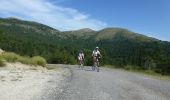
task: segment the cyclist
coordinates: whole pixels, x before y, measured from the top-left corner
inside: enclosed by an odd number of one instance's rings
[[[99,47],[97,47],[93,50],[92,54],[93,64],[93,69],[94,71],[95,63],[98,62],[96,61],[100,59],[101,55],[100,50],[99,52]],[[97,66],[99,67],[99,62]]]
[[[78,62],[78,63],[80,66],[81,68],[83,66],[84,56],[83,50],[80,50],[79,54],[78,52],[78,58],[77,56]]]

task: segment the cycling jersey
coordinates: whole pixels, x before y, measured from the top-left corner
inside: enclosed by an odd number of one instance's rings
[[[84,53],[79,53],[78,56],[78,60],[83,60],[84,58]]]
[[[98,57],[96,56],[100,55],[100,51],[98,50],[94,50],[92,54],[93,57]]]

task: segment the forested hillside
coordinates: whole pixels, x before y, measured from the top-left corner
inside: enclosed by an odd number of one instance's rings
[[[80,49],[84,50],[86,57],[85,65],[91,65],[91,53],[95,46],[99,46],[101,50],[103,56],[102,60],[102,64],[107,65],[113,65],[119,67],[128,68],[129,65],[135,68],[140,69],[149,69],[164,74],[170,74],[170,42],[166,42],[153,38],[148,37],[137,33],[132,32],[126,29],[116,28],[107,28],[99,31],[95,31],[90,29],[83,29],[75,31],[71,31],[61,32],[60,31],[44,25],[35,22],[23,21],[18,19],[10,18],[6,19],[0,18],[0,48],[1,48],[7,51],[11,51],[27,56],[32,56],[41,55],[47,59],[48,63],[55,63],[76,64],[76,59],[77,53]]]

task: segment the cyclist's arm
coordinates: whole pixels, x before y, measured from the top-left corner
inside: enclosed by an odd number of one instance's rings
[[[92,53],[92,58],[94,55],[94,50]]]
[[[82,57],[84,61],[84,53],[82,56]]]
[[[99,52],[101,51],[98,51],[98,55],[101,57],[102,57],[101,53]]]

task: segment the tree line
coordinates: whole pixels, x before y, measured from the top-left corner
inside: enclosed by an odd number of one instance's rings
[[[169,42],[159,41],[139,41],[142,40],[138,38],[136,39],[130,39],[120,34],[114,36],[114,38],[110,40],[100,40],[96,41],[95,36],[91,36],[87,38],[79,37],[77,37],[73,35],[67,35],[63,32],[57,32],[54,34],[50,34],[48,28],[44,28],[44,26],[38,26],[39,30],[43,30],[44,34],[38,33],[37,30],[32,29],[28,29],[22,28],[14,24],[13,23],[10,27],[8,26],[0,25],[0,48],[1,48],[7,51],[11,51],[19,54],[25,56],[29,56],[31,57],[39,55],[43,57],[47,60],[48,63],[57,63],[72,64],[76,64],[78,50],[83,49],[86,57],[85,61],[85,65],[92,65],[92,61],[91,56],[92,50],[97,46],[99,46],[102,54],[103,55],[101,63],[103,65],[112,65],[121,68],[127,68],[127,66],[133,66],[133,68],[145,70],[152,70],[159,73],[164,74],[170,75],[170,44]]]

